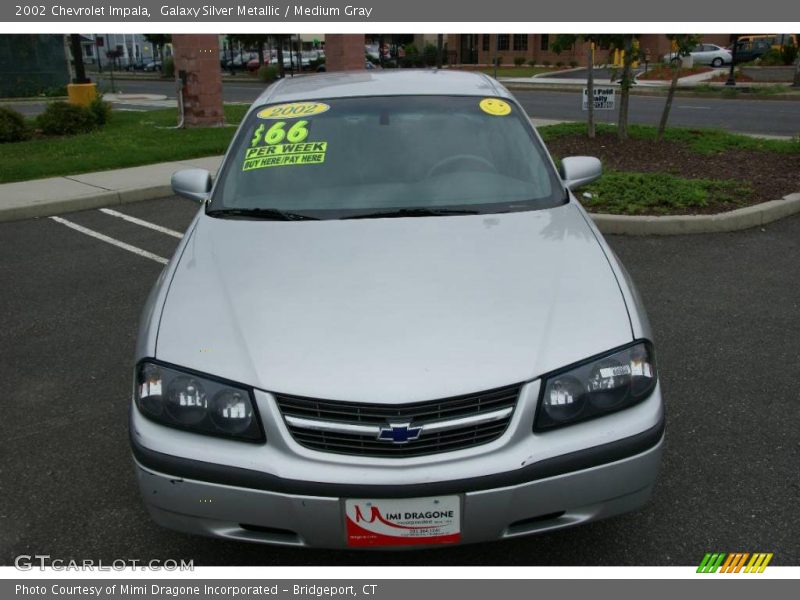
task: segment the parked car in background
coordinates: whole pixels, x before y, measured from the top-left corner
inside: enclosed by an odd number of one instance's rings
[[[145,63],[143,67],[143,71],[156,71],[162,69],[162,62],[159,60],[152,60]]]
[[[484,542],[562,529],[640,509],[655,486],[664,446],[665,417],[650,325],[632,280],[573,192],[601,176],[600,160],[584,156],[563,157],[558,169],[523,108],[504,86],[482,74],[456,71],[382,70],[284,79],[266,89],[245,115],[215,178],[202,168],[175,172],[172,190],[199,203],[199,210],[149,296],[142,313],[136,349],[129,433],[142,500],[156,523],[188,533],[293,547],[402,548]],[[606,533],[648,520],[606,523]]]
[[[760,35],[753,35],[739,36],[737,39],[739,43],[745,44],[759,41],[764,42],[768,42],[772,48],[778,50],[785,45],[798,45],[798,40],[796,34],[762,34]]]
[[[365,60],[365,69],[370,70],[377,69],[377,66],[369,60]],[[317,66],[316,71],[319,72],[326,72],[327,70],[326,66],[324,63]]]
[[[146,61],[142,59],[138,59],[131,61],[125,66],[125,70],[130,71],[144,70],[146,65],[150,61]]]
[[[737,64],[756,60],[773,49],[771,39],[748,39],[736,41],[735,60]]]
[[[245,53],[239,53],[227,58],[224,63],[224,70],[245,70],[248,66],[249,62],[257,58],[257,54]]]
[[[708,65],[715,67],[719,67],[732,62],[732,54],[726,49],[713,44],[700,44],[689,53],[695,64]],[[674,62],[682,59],[676,53],[672,52],[663,56],[662,59],[665,62]]]

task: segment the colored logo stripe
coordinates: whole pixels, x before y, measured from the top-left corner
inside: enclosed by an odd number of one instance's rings
[[[719,573],[763,573],[773,556],[773,553],[747,553],[738,552],[729,554],[723,553],[706,553],[697,569],[697,573],[716,573],[719,568]]]
[[[746,573],[763,573],[773,556],[773,553],[755,553],[744,571]]]
[[[715,573],[725,558],[726,554],[724,553],[706,553],[697,570],[698,573]]]

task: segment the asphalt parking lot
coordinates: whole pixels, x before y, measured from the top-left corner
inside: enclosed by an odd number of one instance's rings
[[[653,501],[638,513],[559,532],[491,544],[421,551],[366,553],[287,549],[191,537],[161,529],[150,521],[138,497],[128,443],[127,414],[130,398],[133,350],[140,307],[162,267],[157,257],[169,258],[179,240],[172,234],[96,210],[62,215],[68,222],[86,228],[82,232],[50,218],[0,224],[0,307],[0,381],[5,386],[0,424],[0,564],[9,565],[18,554],[47,554],[60,559],[193,559],[196,565],[408,564],[413,565],[696,565],[707,551],[775,552],[772,565],[800,564],[797,508],[800,504],[800,387],[800,216],[738,233],[652,238],[608,238],[638,284],[652,320],[668,418],[666,455]],[[112,208],[169,230],[184,231],[197,207],[187,200],[169,198]],[[87,229],[151,254],[136,253],[85,233]]]

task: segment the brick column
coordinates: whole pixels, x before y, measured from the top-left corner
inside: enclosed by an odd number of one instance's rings
[[[365,36],[354,34],[326,34],[325,43],[326,71],[331,72],[335,71],[358,70],[365,70]]]
[[[211,34],[172,34],[175,77],[179,76],[180,71],[186,71],[186,86],[183,92],[185,112],[185,127],[221,126],[224,120],[222,98],[222,88],[218,36]]]

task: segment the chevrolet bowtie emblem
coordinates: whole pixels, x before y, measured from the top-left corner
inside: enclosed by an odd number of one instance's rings
[[[415,427],[411,426],[411,423],[390,423],[388,427],[382,427],[378,435],[377,439],[383,441],[390,441],[396,444],[404,444],[417,439],[420,435],[423,429],[421,426]]]

